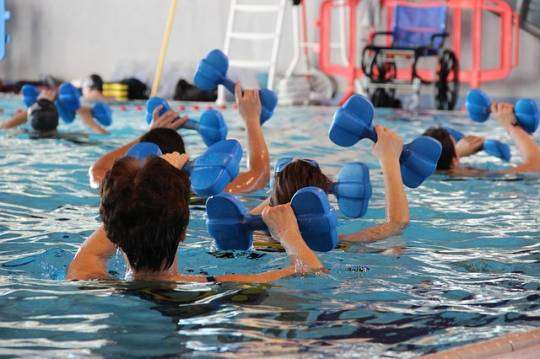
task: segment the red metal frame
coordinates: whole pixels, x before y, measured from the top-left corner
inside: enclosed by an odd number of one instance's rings
[[[387,32],[392,30],[393,12],[397,4],[416,7],[448,6],[451,14],[451,47],[458,59],[461,59],[462,49],[462,14],[463,10],[472,12],[471,41],[472,62],[470,68],[461,67],[460,74],[460,81],[469,83],[475,89],[485,82],[501,80],[507,78],[519,62],[519,17],[504,0],[428,0],[420,2],[411,2],[407,0],[381,0],[381,5],[386,11],[387,17]],[[362,70],[357,63],[357,56],[359,52],[357,48],[357,21],[356,16],[361,0],[345,0],[338,2],[331,0],[324,0],[320,6],[319,18],[317,24],[319,28],[320,38],[319,65],[321,70],[327,74],[345,77],[348,81],[345,95],[341,102],[346,101],[354,92],[354,83],[356,79],[363,76]],[[344,65],[332,64],[331,59],[331,16],[332,10],[341,6],[349,7],[348,64]],[[495,68],[482,68],[482,46],[483,42],[482,21],[484,11],[492,12],[500,16],[500,35],[499,66]],[[419,75],[424,79],[433,80],[434,74],[432,69],[418,69]],[[397,75],[398,79],[406,80],[410,79],[410,69],[399,69]]]

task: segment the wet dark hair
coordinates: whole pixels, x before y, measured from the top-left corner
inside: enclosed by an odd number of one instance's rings
[[[28,111],[28,119],[33,130],[39,132],[45,132],[54,131],[58,127],[59,121],[59,115],[56,107],[54,103],[49,100],[45,99],[38,99],[36,103],[31,106]]]
[[[151,130],[141,137],[140,142],[149,142],[154,143],[160,147],[162,153],[170,153],[177,152],[180,154],[186,153],[184,142],[182,136],[176,131],[172,129],[166,128],[157,128]]]
[[[457,158],[457,154],[454,143],[450,134],[446,129],[439,127],[432,127],[425,131],[423,135],[431,137],[435,139],[440,142],[442,146],[442,150],[441,155],[437,164],[437,170],[450,170],[452,167],[453,159]]]
[[[189,220],[190,179],[186,174],[172,166],[166,161],[158,157],[151,157],[142,162],[130,157],[125,157],[117,160],[105,177],[101,189],[101,195],[100,212],[108,238],[122,250],[126,255],[132,268],[137,271],[144,270],[158,272],[169,268],[173,264],[179,243],[184,240]]]
[[[96,90],[100,92],[103,92],[103,80],[100,75],[95,74],[91,74],[88,79],[86,85],[89,89],[94,90]]]
[[[270,205],[273,206],[284,204],[290,202],[295,193],[299,190],[306,187],[313,186],[318,187],[330,194],[332,187],[332,181],[322,172],[320,168],[304,160],[296,159],[285,166],[281,172],[275,174],[273,187],[271,191],[270,201]]]

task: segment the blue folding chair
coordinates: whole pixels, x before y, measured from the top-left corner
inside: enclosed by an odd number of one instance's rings
[[[5,56],[6,52],[6,46],[9,41],[9,37],[7,34],[6,27],[6,23],[8,19],[9,21],[10,16],[10,12],[6,10],[5,5],[5,0],[0,0],[0,60],[3,60]]]
[[[446,38],[449,36],[447,29],[448,7],[444,6],[431,6],[427,7],[396,5],[394,13],[393,31],[389,32],[376,32],[371,41],[364,49],[362,55],[362,70],[370,82],[366,84],[366,88],[375,106],[397,107],[396,90],[411,88],[418,93],[421,84],[435,84],[435,101],[438,109],[453,110],[456,104],[459,94],[459,62],[453,51],[444,48]],[[417,62],[422,57],[438,57],[438,63],[434,82],[420,77],[417,71]],[[399,57],[411,60],[411,79],[409,83],[397,82],[397,68],[396,61]],[[391,37],[391,46],[379,46],[374,43],[376,39],[381,37]]]

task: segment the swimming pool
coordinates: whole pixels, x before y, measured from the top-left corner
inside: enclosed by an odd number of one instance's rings
[[[0,132],[0,356],[81,356],[126,357],[303,355],[310,356],[410,357],[497,336],[512,331],[523,331],[540,325],[540,179],[528,176],[482,179],[450,179],[440,175],[430,178],[421,188],[407,191],[411,208],[411,224],[402,235],[376,243],[319,254],[330,271],[328,275],[285,279],[270,285],[219,285],[181,284],[170,287],[140,284],[62,281],[65,269],[80,243],[98,226],[98,195],[88,184],[88,167],[104,152],[128,141],[145,129],[144,113],[137,110],[137,104],[129,104],[127,112],[116,109],[111,136],[76,136],[77,140],[30,140],[23,134]],[[280,108],[264,128],[274,162],[282,154],[316,158],[329,174],[335,175],[344,162],[360,160],[370,165],[374,193],[366,218],[355,220],[339,217],[339,233],[351,232],[381,220],[384,215],[384,198],[381,172],[367,142],[348,149],[338,148],[326,138],[334,108]],[[286,264],[283,252],[257,251],[232,255],[215,252],[205,226],[204,207],[194,205],[186,243],[181,248],[180,267],[183,272],[216,274],[228,272],[256,272]],[[407,143],[433,123],[451,123],[456,129],[487,134],[492,123],[476,124],[466,119],[463,114],[411,113],[380,110],[376,121],[400,131]],[[239,120],[231,109],[223,112],[229,126],[229,136],[245,142]],[[22,105],[18,99],[1,99],[2,120]],[[184,132],[190,153],[200,153],[204,147],[196,134]],[[494,168],[501,166],[497,160],[481,155],[467,162]],[[111,273],[121,279],[124,270],[119,255],[111,261]],[[241,197],[249,206],[259,202],[266,193],[262,191]],[[490,137],[503,137],[503,132],[498,127],[489,132]],[[61,127],[66,132],[81,132],[82,126]]]

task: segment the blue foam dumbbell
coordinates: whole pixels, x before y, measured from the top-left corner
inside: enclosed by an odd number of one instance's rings
[[[486,139],[484,142],[482,150],[489,154],[502,160],[506,162],[511,161],[511,153],[509,145],[498,140]],[[445,127],[449,134],[454,138],[457,143],[464,137],[463,133],[457,130],[451,128]]]
[[[80,92],[76,87],[69,83],[62,83],[60,87],[59,87],[57,100],[55,102],[58,111],[60,116],[65,123],[71,123],[75,120],[76,113],[79,109],[81,105],[80,102]]]
[[[35,85],[24,84],[21,89],[21,93],[23,97],[23,101],[26,107],[28,108],[32,106],[37,100],[39,96],[40,92]]]
[[[377,140],[377,135],[374,129],[373,124],[374,108],[370,101],[364,97],[359,95],[354,95],[335,113],[332,124],[329,131],[329,137],[331,141],[340,146],[349,147],[366,138],[370,139],[375,143]],[[400,164],[403,182],[407,187],[414,188],[420,186],[425,179],[435,172],[437,163],[442,151],[442,147],[440,143],[431,137],[424,136],[420,136],[408,144],[405,144],[399,160]]]
[[[227,73],[229,64],[227,56],[221,51],[216,48],[208,53],[206,57],[200,61],[194,77],[194,84],[200,89],[206,91],[212,91],[216,89],[218,85],[222,84],[233,96],[235,92],[235,83],[227,77]],[[273,113],[278,101],[276,94],[273,91],[266,89],[259,90],[259,95],[262,107],[260,121],[263,124],[272,117]]]
[[[96,119],[101,125],[106,126],[110,126],[112,123],[112,111],[109,105],[103,102],[97,102],[92,106],[91,111],[92,117]]]
[[[222,192],[231,181],[238,176],[240,163],[242,156],[242,148],[239,142],[235,140],[225,140],[216,143],[208,148],[201,156],[185,165],[183,170],[191,176],[191,185],[193,192],[199,196],[206,197]],[[125,156],[130,156],[142,160],[149,156],[161,156],[162,152],[156,144],[149,142],[140,142],[131,147],[127,152]]]
[[[184,124],[182,128],[194,130],[198,132],[207,146],[209,146],[213,144],[226,139],[228,131],[227,126],[220,112],[216,110],[210,109],[203,112],[199,120],[190,119]],[[152,97],[147,101],[146,106],[147,110],[146,115],[146,120],[149,125],[152,121],[152,115],[155,108],[161,105],[162,109],[158,112],[160,116],[170,110],[169,104],[163,99],[159,97]]]
[[[268,230],[261,216],[255,215],[250,215],[244,205],[235,197],[226,193],[222,193],[209,198],[206,203],[207,215],[207,227],[210,234],[215,240],[219,250],[247,250],[252,246],[254,230]],[[322,189],[315,187],[307,187],[299,190],[293,197],[291,201],[291,206],[294,212],[303,238],[312,250],[324,252],[334,249],[338,240],[336,226],[336,215],[329,203],[326,193]]]
[[[372,195],[372,188],[369,175],[369,169],[365,164],[358,162],[354,162],[345,164],[338,174],[337,181],[332,184],[332,194],[336,197],[340,209],[347,217],[354,218],[358,218],[364,216],[367,210],[370,199]],[[294,159],[291,157],[284,157],[279,159],[276,163],[274,171],[274,176],[282,171]],[[315,160],[303,160],[310,162],[313,166],[320,167]]]
[[[518,123],[524,130],[530,134],[533,134],[538,129],[540,122],[540,116],[536,102],[532,99],[522,98],[516,104],[514,110]],[[491,105],[492,101],[486,93],[478,89],[474,89],[468,92],[466,100],[466,107],[471,119],[476,122],[484,122],[489,119],[491,112]]]

